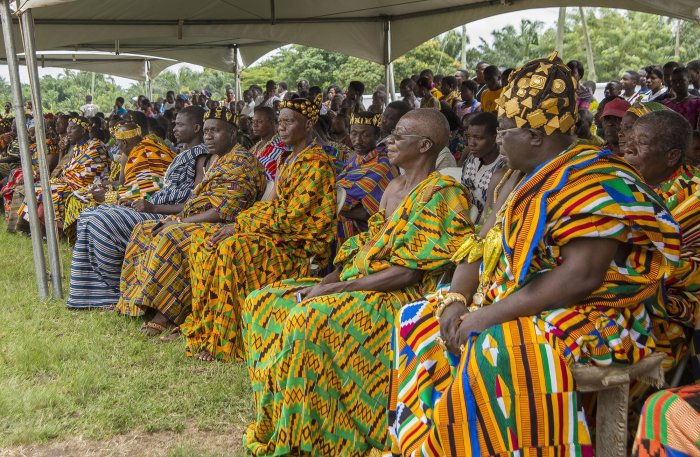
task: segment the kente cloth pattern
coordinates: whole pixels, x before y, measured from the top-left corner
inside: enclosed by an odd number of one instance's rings
[[[12,209],[12,203],[15,189],[19,186],[24,184],[23,168],[17,164],[18,168],[14,169],[7,177],[7,181],[0,191],[2,195],[5,212],[6,223],[11,220],[15,221],[18,216],[17,212],[18,208]],[[32,157],[32,162],[33,182],[38,182],[39,177],[38,164],[38,151],[36,142],[32,142],[29,147]],[[46,141],[47,147],[48,155],[57,154],[57,141],[48,137]],[[7,147],[19,150],[19,143],[15,140]]]
[[[492,177],[495,171],[507,166],[505,156],[499,155],[493,163],[487,165],[483,165],[480,159],[473,155],[469,155],[462,167],[462,176],[461,183],[472,193],[473,203],[470,216],[474,222],[478,224],[482,218],[488,197],[488,192]]]
[[[687,353],[691,335],[700,314],[700,303],[698,296],[700,289],[700,169],[684,164],[664,183],[656,191],[665,202],[671,214],[680,226],[682,239],[680,263],[665,280],[666,301],[661,312],[652,314],[653,333],[656,339],[657,349],[667,355],[663,367],[668,370],[675,366]],[[700,373],[694,374],[700,381]]]
[[[127,199],[134,200],[146,198],[163,187],[163,177],[176,155],[161,142],[155,142],[145,136],[129,153],[124,169],[124,182],[117,190],[119,194],[119,199]],[[85,209],[96,206],[97,204],[85,202],[71,195],[67,200],[64,221],[64,232],[72,229],[68,228],[77,221],[80,215]]]
[[[205,224],[183,223],[167,227],[154,236],[152,230],[157,221],[146,221],[135,226],[126,249],[121,273],[120,296],[116,311],[131,316],[141,315],[146,308],[156,309],[179,325],[189,312],[191,301],[189,250],[191,237],[219,224]],[[265,187],[265,177],[263,168],[257,160],[240,146],[236,146],[233,151],[220,158],[212,169],[208,171],[200,184],[195,189],[179,217],[186,217],[214,210],[222,222],[233,222],[239,213],[251,207],[263,194]]]
[[[70,289],[67,305],[72,308],[114,306],[119,301],[120,276],[126,248],[131,236],[132,231],[137,224],[145,221],[163,219],[165,215],[153,213],[141,213],[131,208],[117,205],[102,205],[96,208],[86,210],[81,214],[77,224],[77,240],[72,252],[70,276]],[[150,197],[151,204],[160,205],[183,204],[191,196],[196,174],[196,165],[198,157],[208,154],[206,147],[201,144],[184,151],[177,155],[165,173],[164,187]]]
[[[651,396],[646,402],[642,410],[642,414],[632,452],[632,457],[691,457],[700,455],[700,384],[661,391]]]
[[[251,150],[264,167],[266,176],[269,181],[274,181],[276,176],[278,160],[286,148],[277,135],[275,135],[268,143],[262,143],[262,140],[257,143]]]
[[[346,189],[346,199],[341,212],[350,210],[361,205],[370,216],[378,212],[381,199],[386,188],[390,181],[399,175],[398,169],[391,164],[386,154],[386,150],[382,145],[364,155],[358,155],[351,160],[337,179],[337,186]],[[338,224],[338,245],[342,245],[344,241],[353,236],[367,230],[367,222],[359,221],[348,218],[340,214]]]
[[[65,216],[65,210],[68,199],[77,190],[89,186],[98,178],[102,179],[109,174],[109,159],[107,151],[102,142],[93,138],[73,147],[71,159],[62,170],[58,177],[51,179],[51,196],[54,207],[56,221],[63,221]],[[23,217],[28,221],[27,204],[23,204],[19,210]],[[38,204],[43,201],[41,189],[35,185]]]
[[[207,351],[219,361],[240,361],[243,357],[240,323],[240,314],[244,299],[251,291],[290,276],[309,275],[310,259],[322,266],[328,262],[331,243],[337,233],[335,178],[332,160],[315,142],[293,157],[288,150],[280,159],[276,181],[277,198],[270,201],[258,202],[250,209],[241,213],[235,222],[235,234],[222,241],[212,251],[206,247],[206,237],[194,237],[190,252],[190,259],[193,295],[192,311],[181,328],[187,339],[187,356]]]
[[[625,162],[609,153],[577,145],[537,168],[514,192],[502,225],[504,252],[492,277],[487,303],[502,300],[536,277],[559,266],[561,247],[580,237],[614,239],[630,247],[623,267],[612,262],[599,289],[575,306],[551,310],[497,325],[472,338],[461,358],[443,352],[435,342],[441,331],[434,316],[435,296],[409,305],[401,311],[393,339],[394,356],[389,413],[390,429],[396,454],[415,456],[480,456],[565,455],[592,456],[593,452],[583,410],[569,367],[576,362],[605,366],[614,363],[634,363],[655,350],[650,317],[642,301],[649,296],[661,297],[661,281],[679,255],[679,229],[657,196]]]
[[[336,176],[342,173],[351,156],[354,152],[352,149],[345,145],[337,142],[329,142],[329,143],[321,145],[321,149],[333,159],[333,165]]]
[[[256,422],[249,427],[244,437],[245,447],[254,455],[285,455],[299,452],[314,455],[333,455],[354,456],[365,455],[374,448],[382,450],[388,448],[386,411],[391,363],[390,338],[394,322],[401,305],[435,288],[462,240],[474,232],[468,217],[469,196],[454,179],[434,172],[413,190],[389,217],[382,210],[372,217],[369,230],[348,240],[341,248],[335,260],[341,271],[340,281],[351,281],[399,266],[424,272],[421,281],[406,288],[390,292],[367,291],[336,293],[296,302],[295,294],[300,288],[313,285],[317,279],[286,280],[251,293],[244,304],[243,327],[247,361],[257,407]]]

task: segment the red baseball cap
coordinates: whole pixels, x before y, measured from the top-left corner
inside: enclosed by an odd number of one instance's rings
[[[627,111],[631,106],[631,104],[625,100],[620,98],[616,98],[606,103],[603,109],[602,117],[609,116],[613,116],[617,117],[622,118]]]

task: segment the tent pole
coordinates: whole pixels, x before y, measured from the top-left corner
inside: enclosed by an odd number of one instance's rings
[[[241,100],[241,87],[240,82],[239,59],[239,46],[236,44],[234,44],[233,49],[233,68],[235,83],[235,89],[236,101]]]
[[[394,102],[394,95],[393,64],[391,56],[391,21],[387,17],[384,22],[384,58],[385,76],[386,88],[389,93],[390,100]]]
[[[35,44],[34,23],[32,10],[28,9],[19,17],[22,28],[25,54],[25,60],[29,76],[30,87],[33,101],[36,139],[38,154],[38,165],[43,198],[44,202],[50,201],[51,190],[49,169],[47,160],[48,156],[46,141],[45,124],[43,115],[41,94],[35,50]],[[52,286],[52,296],[56,299],[62,299],[62,268],[58,243],[58,239],[53,204],[43,204],[47,244]]]
[[[154,102],[153,97],[152,83],[151,76],[151,68],[150,61],[146,59],[144,62],[145,68],[146,87],[147,93],[149,99],[152,103]]]
[[[8,68],[12,92],[15,120],[17,127],[17,135],[20,148],[21,165],[24,176],[33,176],[31,152],[29,150],[28,134],[26,128],[23,103],[14,36],[12,28],[12,19],[9,4],[10,0],[0,0],[0,14]],[[49,293],[47,279],[46,267],[43,249],[41,224],[38,217],[36,196],[30,183],[32,179],[26,179],[25,183],[29,188],[26,194],[26,200],[29,216],[33,254],[38,293],[41,300],[48,298]]]

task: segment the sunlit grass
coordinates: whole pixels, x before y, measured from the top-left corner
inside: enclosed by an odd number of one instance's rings
[[[40,302],[37,298],[30,238],[23,236],[6,234],[4,223],[0,223],[0,376],[0,449],[66,440],[76,437],[91,440],[101,440],[129,432],[152,433],[171,431],[178,433],[185,429],[224,433],[249,423],[253,413],[253,401],[246,369],[242,364],[203,363],[185,358],[183,341],[167,344],[158,343],[141,335],[138,331],[141,321],[102,311],[69,311],[62,301]],[[171,449],[172,456],[211,455],[208,450],[184,444]],[[68,247],[61,245],[66,289],[70,255]]]

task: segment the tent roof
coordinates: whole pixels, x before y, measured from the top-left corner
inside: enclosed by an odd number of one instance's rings
[[[225,47],[240,43],[242,56],[250,43],[250,52],[245,61],[250,62],[265,49],[270,50],[284,43],[294,43],[336,51],[381,63],[394,59],[430,38],[464,23],[507,12],[536,8],[562,6],[593,6],[628,9],[694,20],[700,19],[698,0],[417,0],[407,1],[385,0],[324,1],[310,0],[215,0],[204,2],[193,2],[189,0],[123,0],[117,1],[79,0],[24,0],[19,9],[33,8],[36,27],[37,49],[78,45],[82,49],[115,47],[116,39],[122,45],[129,43],[144,51],[153,45],[160,50],[146,52],[151,55],[166,56],[193,63],[198,58],[203,65],[221,69],[231,51]],[[390,56],[384,55],[386,21],[390,21],[391,35]],[[210,43],[222,44],[201,49],[189,47]]]
[[[170,59],[162,59],[139,55],[129,54],[123,54],[117,55],[113,54],[80,52],[76,53],[63,51],[41,51],[36,53],[39,67],[53,67],[86,71],[106,74],[142,81],[146,79],[146,60],[150,63],[149,78],[154,78],[165,69],[178,62]],[[23,53],[18,56],[20,65],[25,65]],[[6,63],[6,59],[2,58],[0,63]]]

